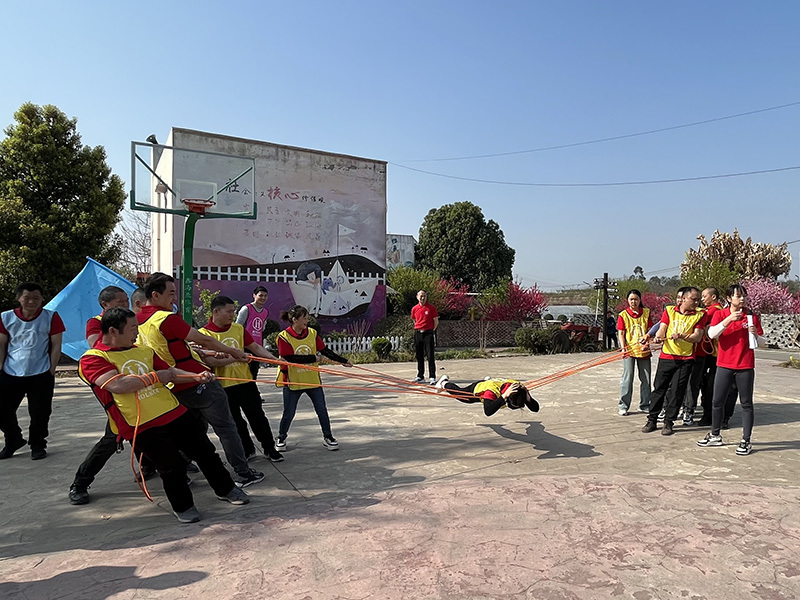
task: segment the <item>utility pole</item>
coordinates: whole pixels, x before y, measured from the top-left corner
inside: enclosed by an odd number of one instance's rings
[[[618,292],[615,281],[610,281],[607,272],[603,274],[603,279],[597,278],[594,281],[594,288],[598,290],[603,290],[603,306],[602,317],[598,324],[601,328],[603,341],[606,339],[606,323],[609,301],[609,297],[616,298],[616,293]]]

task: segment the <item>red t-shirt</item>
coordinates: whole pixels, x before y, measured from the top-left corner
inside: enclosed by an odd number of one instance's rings
[[[434,319],[439,316],[435,307],[428,303],[421,305],[418,303],[411,309],[411,316],[414,321],[414,330],[426,331],[435,329]]]
[[[207,366],[193,358],[188,345],[185,341],[191,330],[191,326],[187,323],[177,314],[171,314],[161,322],[160,330],[167,342],[168,351],[175,362],[175,368],[194,373],[202,373],[210,370]],[[136,315],[138,324],[143,323],[156,312],[166,310],[156,306],[146,306]],[[198,386],[197,382],[188,382],[174,385],[173,392],[178,392]]]
[[[230,329],[231,325],[224,327],[219,327],[215,325],[212,321],[209,321],[207,325],[205,325],[205,329],[215,332],[224,332]],[[246,347],[254,343],[254,340],[249,332],[245,328],[244,333],[244,346]]]
[[[52,317],[49,334],[50,336],[65,332],[65,327],[62,320],[56,311],[54,312]],[[28,319],[24,318],[20,307],[13,310],[15,314],[20,320],[28,322],[35,320],[42,312],[43,309],[39,309],[32,318]],[[1,320],[0,321],[0,334],[9,335]]]
[[[626,329],[624,320],[621,312],[619,316],[618,316],[616,329],[619,331],[623,331]],[[626,312],[633,318],[639,318],[644,310],[640,308],[639,312],[635,312],[629,307],[622,312]],[[653,324],[653,311],[651,310],[648,316],[647,328],[649,329]]]
[[[279,336],[277,338],[277,349],[280,356],[290,356],[294,354],[294,348]],[[303,339],[308,336],[308,328],[304,329],[300,334],[296,333],[291,326],[286,329],[287,333],[296,339]],[[317,335],[316,340],[316,351],[318,352],[324,349],[325,345],[320,335]]]
[[[110,406],[113,402],[113,395],[109,391],[102,389],[95,383],[99,377],[108,372],[117,372],[117,368],[111,363],[102,357],[94,355],[83,355],[80,360],[81,371],[91,385],[93,392],[104,407]],[[186,412],[187,410],[184,406],[179,404],[176,408],[146,423],[140,425],[139,430],[140,432],[152,427],[161,426],[171,422]],[[169,369],[169,365],[161,359],[154,352],[153,359],[153,367],[155,371]],[[93,347],[102,351],[121,350],[118,348],[113,348],[105,345],[100,338]],[[119,427],[118,423],[119,430],[122,431],[124,427]]]
[[[694,344],[692,355],[688,356],[683,356],[667,354],[663,350],[659,356],[659,359],[675,360],[679,361],[684,360],[694,359],[698,348],[699,344]],[[695,325],[693,331],[701,328],[704,329],[707,327],[707,315],[704,315]],[[666,309],[663,312],[660,322],[669,325],[670,322],[669,313]],[[697,310],[694,310],[680,314],[690,315],[695,314]]]
[[[741,370],[753,369],[755,365],[755,358],[754,351],[749,348],[749,336],[747,318],[745,315],[741,320],[732,322],[725,328],[717,339],[718,343],[718,349],[717,366],[730,369]],[[716,311],[713,315],[711,325],[716,325],[720,323],[731,314],[730,307]],[[763,335],[763,330],[758,315],[752,313],[754,324],[759,336]]]
[[[86,339],[94,335],[102,336],[101,321],[98,317],[93,317],[88,319],[86,325],[86,331],[85,335]],[[103,312],[98,316],[102,317]]]

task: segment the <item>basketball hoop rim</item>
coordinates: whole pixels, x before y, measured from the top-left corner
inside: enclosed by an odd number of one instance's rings
[[[187,207],[189,211],[202,215],[204,215],[207,209],[216,204],[213,200],[196,198],[184,198],[180,201]]]

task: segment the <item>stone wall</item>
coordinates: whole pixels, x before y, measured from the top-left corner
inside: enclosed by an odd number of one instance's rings
[[[800,336],[800,315],[782,314],[766,314],[761,316],[761,320],[765,338],[770,346],[775,346],[785,349],[797,349]]]

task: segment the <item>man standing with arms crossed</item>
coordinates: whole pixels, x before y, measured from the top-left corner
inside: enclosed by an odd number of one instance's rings
[[[435,332],[438,327],[439,316],[435,307],[427,302],[427,293],[421,289],[417,294],[418,303],[411,309],[411,316],[414,321],[414,345],[417,362],[417,376],[413,382],[423,382],[425,361],[427,356],[429,376],[429,384],[436,385],[435,344]]]
[[[171,367],[194,373],[203,373],[209,370],[186,342],[192,342],[212,351],[223,353],[245,362],[249,360],[247,354],[241,350],[226,346],[214,338],[201,334],[171,310],[176,298],[174,278],[163,273],[154,273],[145,284],[147,303],[137,315],[140,339]],[[221,442],[227,459],[236,473],[234,480],[239,487],[245,487],[263,480],[264,474],[249,468],[240,437],[230,411],[226,394],[217,380],[198,384],[194,381],[177,382],[172,390],[179,402],[188,408],[199,411],[215,431]]]

